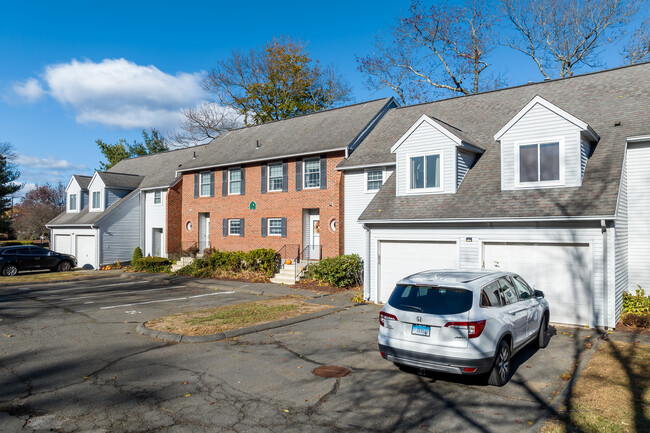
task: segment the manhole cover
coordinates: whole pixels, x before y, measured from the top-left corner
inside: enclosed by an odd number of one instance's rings
[[[313,374],[320,377],[331,378],[338,378],[343,377],[349,374],[350,370],[346,368],[340,366],[324,365],[326,366],[321,366],[314,369],[312,371]]]

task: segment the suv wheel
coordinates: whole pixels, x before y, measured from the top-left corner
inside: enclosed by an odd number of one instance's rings
[[[501,340],[498,347],[493,368],[489,375],[488,382],[490,385],[501,386],[505,385],[509,380],[511,372],[511,354],[510,347],[505,340]]]
[[[13,264],[8,264],[10,265],[5,266],[2,273],[3,273],[4,276],[13,276],[17,275],[18,271],[18,270],[17,266]]]
[[[549,323],[547,314],[544,314],[541,322],[537,337],[534,341],[535,346],[539,348],[544,348],[548,345],[549,341],[548,336],[548,325]]]
[[[70,262],[66,260],[63,260],[58,266],[58,271],[63,271],[61,272],[69,271],[71,268],[72,267]]]

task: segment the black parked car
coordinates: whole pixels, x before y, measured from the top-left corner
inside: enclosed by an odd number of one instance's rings
[[[7,276],[15,276],[19,271],[30,270],[41,270],[48,269],[52,271],[67,271],[77,266],[77,261],[75,257],[71,255],[59,253],[42,247],[34,246],[12,246],[0,248],[0,274]]]

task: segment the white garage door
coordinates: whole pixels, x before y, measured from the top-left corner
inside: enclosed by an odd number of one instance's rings
[[[382,241],[380,245],[380,257],[379,302],[386,302],[399,280],[412,274],[422,271],[434,269],[458,269],[458,250],[456,242],[404,242]]]
[[[484,243],[484,263],[485,269],[496,269],[518,273],[528,282],[537,289],[543,291],[550,305],[551,316],[549,320],[560,323],[583,325],[593,325],[594,318],[592,313],[593,303],[591,285],[591,252],[589,246],[585,244],[541,244],[519,243]]]
[[[83,267],[89,269],[93,269],[95,266],[95,236],[82,235],[78,235],[76,238],[76,256],[79,267]]]
[[[71,254],[71,244],[70,235],[66,235],[56,234],[54,237],[54,251],[64,254]]]

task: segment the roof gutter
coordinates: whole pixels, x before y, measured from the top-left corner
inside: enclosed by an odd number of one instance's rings
[[[376,167],[394,166],[397,164],[394,162],[386,162],[384,163],[375,163],[371,164],[359,165],[347,167],[336,167],[335,170],[340,171],[369,168]]]
[[[560,217],[534,217],[512,218],[496,218],[474,219],[467,218],[449,219],[425,220],[397,220],[393,219],[389,220],[367,220],[359,219],[358,221],[364,224],[420,224],[443,223],[464,223],[487,222],[511,222],[540,221],[544,222],[563,221],[586,221],[615,220],[615,215],[610,215],[608,216]]]
[[[293,154],[273,156],[255,159],[236,161],[226,163],[203,166],[176,170],[176,173],[182,173],[186,172],[204,170],[213,168],[226,167],[259,162],[281,159],[291,158],[301,156],[319,155],[326,153],[340,151],[346,151],[349,147],[345,147],[319,150],[320,151],[306,152]]]

